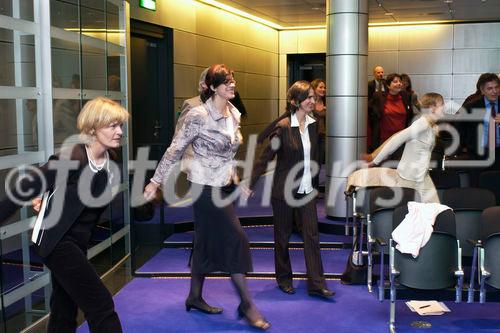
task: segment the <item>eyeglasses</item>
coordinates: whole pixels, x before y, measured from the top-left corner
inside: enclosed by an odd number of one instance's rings
[[[225,79],[227,80],[222,83],[225,85],[229,85],[233,83],[236,84],[236,80],[233,78],[228,78],[230,79]]]

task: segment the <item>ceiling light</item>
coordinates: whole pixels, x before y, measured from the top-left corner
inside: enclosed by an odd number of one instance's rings
[[[251,20],[273,28],[278,30],[282,30],[283,28],[281,25],[248,13],[238,9],[227,5],[214,0],[199,0],[197,1],[226,11],[237,15]]]
[[[392,16],[395,14],[392,12],[387,12],[383,14],[386,16]]]
[[[453,3],[453,0],[444,0],[444,3],[451,4],[449,3]]]

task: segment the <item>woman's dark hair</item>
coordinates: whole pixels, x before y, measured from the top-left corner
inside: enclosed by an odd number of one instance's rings
[[[481,74],[477,82],[476,86],[477,90],[476,93],[481,93],[481,89],[483,88],[485,84],[492,81],[497,82],[500,86],[500,78],[494,73],[484,73],[482,74]]]
[[[300,103],[307,99],[309,95],[309,91],[312,87],[311,83],[307,81],[301,80],[302,81],[297,81],[288,89],[287,96],[287,105],[286,110],[293,114],[298,110]]]
[[[392,74],[387,75],[386,80],[386,85],[389,86],[390,86],[391,83],[396,77],[400,79],[401,81],[402,79],[402,78],[400,74],[396,73],[392,73]]]
[[[320,83],[323,83],[325,86],[326,88],[326,84],[325,80],[319,78],[315,78],[311,83],[311,86],[315,92]],[[326,105],[326,97],[324,96],[317,96],[317,98],[319,97],[321,98],[324,105]]]
[[[403,82],[406,81],[409,83],[405,89],[408,93],[413,93],[412,84],[411,79],[409,75],[405,73],[404,73],[402,74],[401,75],[401,79]]]
[[[200,95],[203,102],[205,102],[216,93],[212,88],[216,89],[219,85],[224,84],[233,79],[233,71],[224,64],[215,64],[210,66],[205,79],[205,83],[208,89],[202,91]]]
[[[312,85],[307,81],[297,81],[290,87],[287,93],[287,101],[286,112],[284,113],[273,121],[258,135],[257,139],[257,143],[260,144],[272,133],[276,126],[278,122],[285,118],[290,117],[298,108],[300,103],[307,99],[309,95],[309,90],[312,89]],[[292,100],[296,102],[294,106],[291,102]]]

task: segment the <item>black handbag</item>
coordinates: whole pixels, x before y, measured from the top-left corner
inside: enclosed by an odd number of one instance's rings
[[[366,284],[367,280],[367,265],[364,260],[362,265],[356,264],[353,259],[354,253],[361,250],[357,250],[357,239],[350,254],[348,258],[345,270],[341,276],[341,283],[346,285],[361,284]]]

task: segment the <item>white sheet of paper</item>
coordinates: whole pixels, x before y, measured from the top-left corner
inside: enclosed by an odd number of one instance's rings
[[[32,242],[36,244],[39,237],[40,232],[43,221],[43,220],[47,206],[48,199],[49,195],[49,191],[46,191],[43,195],[42,200],[41,207],[34,224],[31,239]]]

